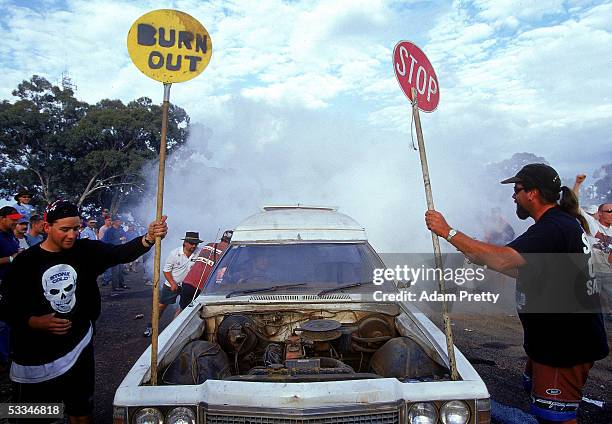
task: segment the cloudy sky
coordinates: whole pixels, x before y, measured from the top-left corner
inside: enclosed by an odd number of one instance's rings
[[[77,86],[77,97],[93,104],[103,98],[134,99],[145,95],[161,103],[162,87],[139,72],[128,57],[125,38],[132,23],[145,12],[162,8],[180,9],[198,19],[212,36],[213,52],[209,67],[196,79],[172,86],[171,101],[187,110],[195,127],[188,145],[168,161],[165,211],[176,220],[171,235],[175,238],[187,229],[198,229],[207,239],[215,236],[218,228],[231,227],[265,203],[300,203],[336,205],[365,225],[376,247],[385,251],[411,250],[431,243],[422,223],[425,204],[418,153],[412,149],[410,107],[393,74],[392,51],[398,40],[411,40],[424,50],[438,73],[441,97],[437,111],[421,116],[437,208],[446,213],[452,225],[478,236],[480,218],[493,206],[481,179],[484,164],[509,158],[515,152],[531,152],[544,157],[567,179],[582,171],[590,176],[601,165],[612,162],[612,54],[612,2],[573,0],[371,1],[152,1],[74,0],[0,1],[3,40],[0,44],[0,98],[8,99],[18,83],[36,73],[56,83],[66,71]],[[151,214],[152,194],[138,208],[144,215]],[[507,200],[500,205],[516,223],[508,193]]]

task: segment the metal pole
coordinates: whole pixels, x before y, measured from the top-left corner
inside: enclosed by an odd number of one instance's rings
[[[413,101],[412,104],[412,110],[415,122],[420,159],[422,170],[427,204],[428,210],[434,210],[434,205],[427,160],[418,109],[417,96],[416,90],[412,87],[411,92]],[[458,380],[459,376],[457,371],[452,331],[448,310],[447,301],[442,301],[442,313],[447,346],[447,349],[452,380]],[[434,251],[436,268],[442,270],[443,266],[439,238],[435,233],[431,232]],[[440,272],[439,288],[444,300],[445,290],[445,286],[444,273]]]
[[[157,368],[159,321],[159,282],[161,255],[161,238],[156,236],[155,243],[153,281],[153,291],[152,310],[151,325],[152,329],[151,358],[151,385],[157,385]],[[162,217],[163,207],[164,178],[165,172],[166,144],[169,102],[171,83],[164,83],[164,94],[162,108],[162,119],[160,149],[158,178],[157,187],[157,199],[156,220],[160,221]]]

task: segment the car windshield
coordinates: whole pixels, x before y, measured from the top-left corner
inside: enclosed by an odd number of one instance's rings
[[[264,245],[232,245],[220,261],[206,282],[204,289],[205,294],[226,294],[231,292],[278,286],[294,285],[291,287],[282,287],[278,290],[309,292],[355,284],[345,290],[358,291],[357,287],[366,286],[372,281],[373,269],[385,267],[368,243],[300,243],[302,244]],[[367,283],[361,285],[354,283]]]

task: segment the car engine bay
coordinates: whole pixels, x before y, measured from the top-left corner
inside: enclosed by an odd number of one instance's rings
[[[435,352],[420,339],[398,331],[394,316],[376,312],[358,311],[333,311],[320,309],[315,311],[252,311],[218,314],[205,318],[205,329],[200,338],[190,341],[183,346],[178,354],[161,372],[161,385],[188,385],[201,384],[209,379],[220,380],[270,382],[315,382],[383,378],[396,378],[403,382],[414,381],[433,381],[450,379],[448,370],[436,356]]]

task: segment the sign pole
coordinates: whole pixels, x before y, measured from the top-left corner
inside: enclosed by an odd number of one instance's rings
[[[153,285],[152,316],[151,325],[152,329],[151,360],[151,385],[157,385],[157,368],[159,321],[159,286],[161,262],[161,238],[156,236],[155,243],[154,262]],[[162,108],[162,119],[160,149],[159,164],[157,187],[157,197],[156,220],[161,222],[163,210],[163,199],[165,168],[167,128],[169,103],[171,83],[164,83],[164,92]]]
[[[427,205],[428,210],[434,210],[434,205],[433,198],[427,160],[419,113],[416,89],[412,87],[411,91],[412,97],[412,111],[414,118],[419,149],[419,153],[423,176]],[[448,306],[445,299],[442,303],[442,313],[448,353],[451,376],[451,380],[458,380],[458,374],[455,357],[452,330],[448,310]],[[433,232],[431,232],[434,251],[436,268],[442,270],[443,266],[440,245],[438,236]],[[444,300],[445,286],[444,273],[440,273],[439,288]]]
[[[127,46],[130,57],[138,69],[148,77],[163,83],[164,89],[158,178],[156,220],[162,220],[164,182],[170,89],[172,83],[184,82],[196,77],[206,68],[210,61],[212,53],[212,43],[208,31],[193,17],[181,11],[168,9],[159,9],[144,14],[133,23],[128,33]],[[159,289],[161,253],[161,237],[156,237],[155,242],[152,309],[151,318],[151,385],[157,385],[158,340],[159,328]],[[163,40],[163,33],[172,34],[169,40]],[[174,34],[179,34],[178,41],[174,38]],[[159,30],[159,37],[155,36]]]

